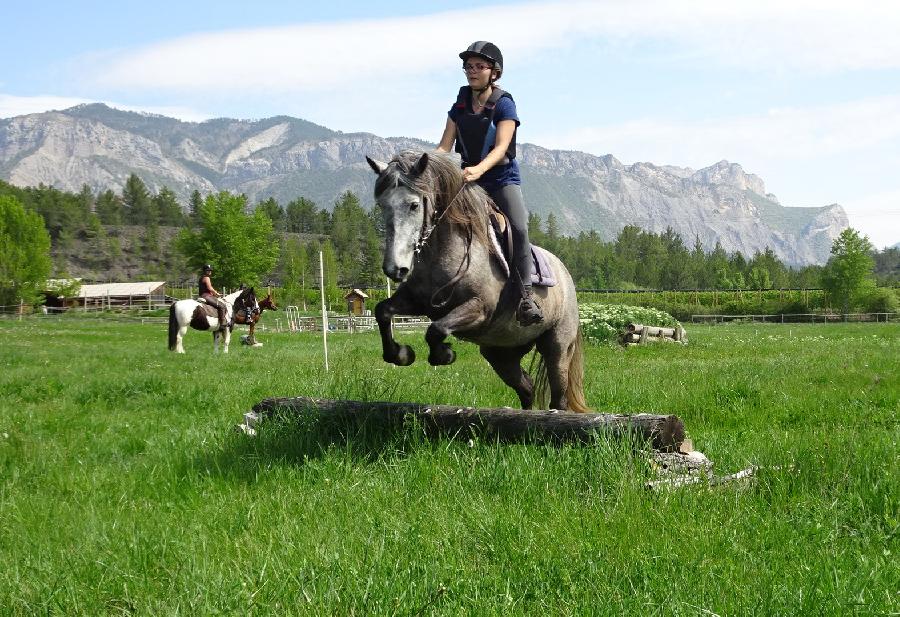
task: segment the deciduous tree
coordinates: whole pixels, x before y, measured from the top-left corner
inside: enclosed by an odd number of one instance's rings
[[[823,271],[822,284],[832,301],[838,304],[843,312],[847,313],[864,294],[874,287],[872,246],[867,236],[861,236],[856,229],[846,228],[835,240],[832,245],[830,258]]]
[[[50,251],[50,238],[41,216],[32,211],[27,211],[21,203],[12,196],[0,196],[0,305],[13,305],[23,301],[30,305],[37,301],[51,269]]]
[[[214,265],[217,284],[230,288],[235,288],[242,283],[257,284],[272,271],[277,261],[280,249],[272,228],[272,222],[262,211],[246,214],[247,197],[223,191],[217,194],[209,195],[200,209],[200,230],[182,230],[176,242],[178,249],[188,258],[191,268],[198,271],[206,262]]]

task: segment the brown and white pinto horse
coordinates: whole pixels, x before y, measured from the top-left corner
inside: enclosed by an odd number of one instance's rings
[[[216,309],[209,305],[192,299],[178,300],[171,305],[168,332],[168,339],[169,349],[178,353],[185,353],[182,342],[183,337],[189,327],[198,330],[211,330],[213,334],[214,352],[218,352],[220,334],[223,341],[223,353],[228,353],[232,328],[220,326]],[[259,313],[259,307],[255,294],[254,289],[252,287],[239,290],[222,298],[226,305],[226,320],[243,313],[245,316],[254,312]]]
[[[252,345],[256,344],[255,337],[255,327],[261,316],[263,310],[269,310],[275,311],[279,309],[275,304],[273,296],[270,290],[266,297],[262,300],[258,302],[258,309],[249,311],[249,321],[246,312],[239,311],[236,315],[235,320],[236,323],[245,324],[249,324],[249,334],[246,340],[247,344]]]

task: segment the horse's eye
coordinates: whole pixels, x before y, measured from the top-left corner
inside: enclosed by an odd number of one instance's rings
[[[414,211],[413,212],[417,210],[419,206],[419,203],[417,202],[411,202],[410,201],[409,206],[410,211]]]

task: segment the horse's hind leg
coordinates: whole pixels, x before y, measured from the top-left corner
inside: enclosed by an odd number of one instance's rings
[[[176,335],[176,353],[184,354],[185,352],[183,345],[183,339],[187,331],[188,326],[182,326],[178,328]]]
[[[550,388],[550,394],[549,409],[569,410],[569,403],[567,393],[569,381],[569,369],[572,356],[575,351],[575,342],[567,337],[561,337],[558,331],[551,329],[544,333],[536,342],[537,350],[541,355],[545,367]]]
[[[451,334],[459,330],[467,330],[480,326],[485,320],[484,305],[480,299],[472,298],[456,307],[443,317],[432,322],[426,332],[425,338],[430,350],[428,361],[433,365],[449,365],[455,361],[455,353],[445,339]]]
[[[533,403],[534,389],[532,380],[528,373],[521,368],[521,359],[533,348],[532,344],[516,347],[495,347],[483,346],[479,348],[482,355],[506,384],[514,390],[519,397],[522,409],[531,409]]]

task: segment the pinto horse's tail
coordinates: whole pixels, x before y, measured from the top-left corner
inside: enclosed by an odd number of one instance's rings
[[[176,304],[174,301],[170,306],[169,314],[168,337],[168,344],[169,350],[174,351],[176,350],[177,342],[177,332],[179,328],[176,313]]]
[[[567,384],[566,395],[567,411],[578,412],[587,412],[591,411],[586,402],[583,389],[583,380],[584,370],[582,340],[582,332],[579,324],[576,336],[572,342],[571,353],[567,373]],[[534,387],[534,404],[536,408],[543,409],[548,408],[550,397],[550,386],[547,366],[540,354],[535,372]]]

